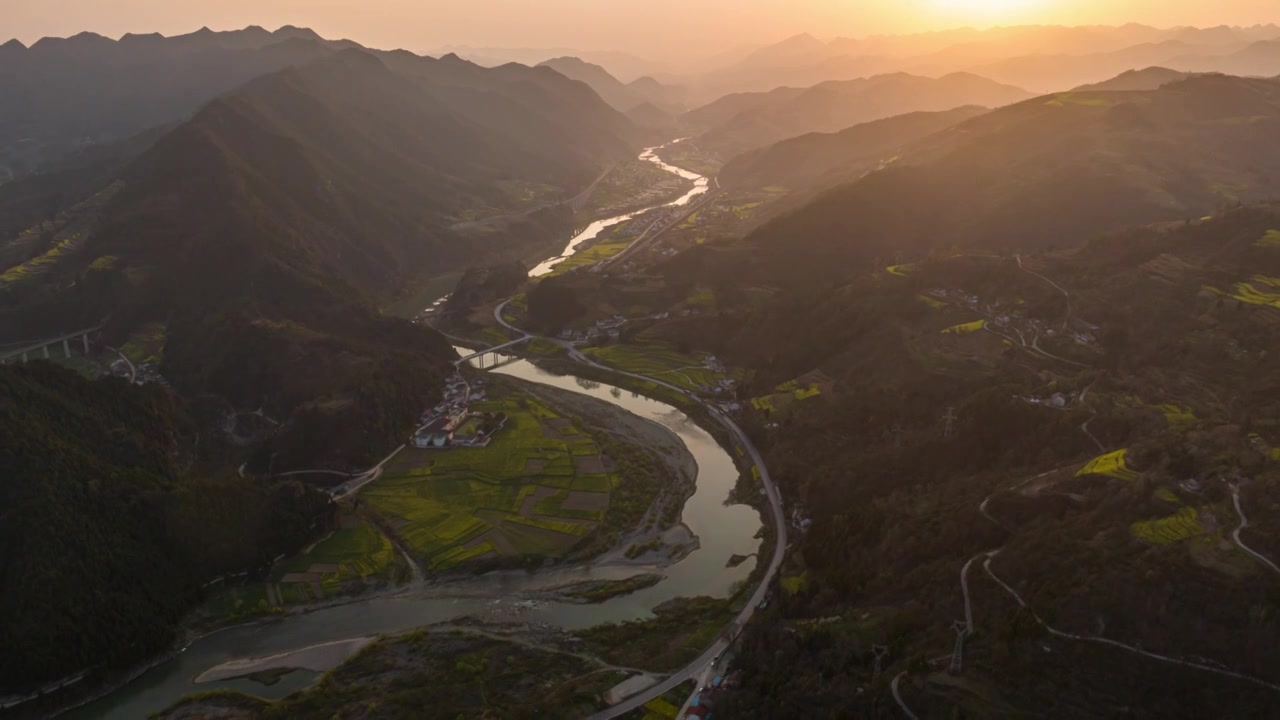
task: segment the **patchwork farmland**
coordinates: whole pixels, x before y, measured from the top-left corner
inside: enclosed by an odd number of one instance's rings
[[[596,529],[603,520],[619,480],[612,462],[585,428],[532,395],[518,394],[473,404],[475,412],[505,413],[509,421],[486,448],[459,448],[447,451],[407,448],[385,470],[384,475],[361,492],[360,499],[382,526],[428,569],[441,571],[471,560],[527,556],[557,557],[565,554]]]

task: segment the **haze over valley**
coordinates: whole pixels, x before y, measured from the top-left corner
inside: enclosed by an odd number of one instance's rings
[[[1095,3],[1090,0],[921,0],[917,3],[599,4],[554,0],[539,8],[488,0],[466,6],[374,0],[365,7],[136,2],[110,13],[78,0],[64,8],[7,0],[0,58],[0,577],[0,713],[17,718],[638,718],[1273,717],[1280,706],[1280,375],[1280,18],[1268,2]]]

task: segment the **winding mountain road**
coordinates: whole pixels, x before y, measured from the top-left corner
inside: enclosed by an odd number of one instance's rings
[[[1057,629],[1045,622],[1015,589],[994,573],[991,567],[992,561],[1004,550],[1003,546],[980,554],[968,560],[961,571],[961,583],[967,627],[966,634],[971,634],[973,630],[972,609],[968,583],[968,573],[974,562],[983,557],[983,570],[1022,607],[1030,612],[1033,618],[1053,636],[1062,638],[1114,647],[1155,660],[1242,680],[1280,692],[1280,685],[1249,675],[1214,665],[1160,654],[1104,637],[1071,633]],[[994,493],[984,498],[978,509],[981,515],[1003,528],[1009,529],[986,509]],[[1024,480],[1010,487],[1011,492],[1035,480],[1062,469],[1058,468]],[[1241,544],[1237,538],[1237,544],[1279,573],[1280,569],[1264,557]],[[1236,533],[1248,524],[1240,507],[1238,490],[1234,490],[1237,511],[1241,517],[1242,523]],[[902,702],[897,691],[895,678],[894,696],[899,705],[909,717],[915,717]]]
[[[1273,571],[1280,575],[1280,568],[1269,559],[1245,545],[1240,538],[1241,531],[1249,526],[1247,518],[1242,508],[1239,487],[1232,485],[1233,504],[1241,522],[1232,535],[1234,541],[1236,545],[1266,565]]]
[[[918,720],[918,718],[906,704],[901,695],[899,687],[901,679],[908,673],[905,670],[898,673],[893,679],[891,683],[891,691],[895,701],[906,716],[912,720]]]
[[[1070,293],[1060,285],[1041,274],[1025,268],[1020,254],[1015,254],[1015,259],[1019,269],[1026,273],[1038,278],[1050,285],[1063,295],[1067,302],[1067,310],[1063,322],[1063,328],[1067,328],[1072,312],[1072,307]]]
[[[1073,640],[1111,646],[1152,659],[1242,680],[1280,692],[1280,685],[1255,677],[1223,668],[1155,653],[1133,646],[1103,637],[1070,633],[1056,629],[1044,621],[1015,590],[995,574],[990,567],[991,562],[1003,549],[998,549],[990,552],[982,567],[988,575],[1017,601],[1019,605],[1029,611],[1034,619],[1052,635]]]

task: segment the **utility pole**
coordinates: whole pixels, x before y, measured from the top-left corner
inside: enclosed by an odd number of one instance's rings
[[[895,436],[895,449],[901,449],[902,445],[902,437],[905,431],[901,424],[894,424],[891,429],[891,433]]]
[[[882,660],[887,655],[889,648],[883,645],[873,645],[872,650],[874,654],[875,662],[873,679],[878,678],[882,670]]]
[[[957,620],[953,622],[952,630],[956,633],[956,639],[950,666],[949,673],[953,675],[961,674],[962,668],[963,642],[968,632],[968,625],[965,621]]]
[[[944,431],[944,438],[951,438],[953,431],[953,424],[957,417],[954,411],[954,407],[948,407],[943,417],[945,422]]]

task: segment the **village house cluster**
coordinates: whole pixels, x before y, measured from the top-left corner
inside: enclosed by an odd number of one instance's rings
[[[616,314],[609,318],[598,320],[591,326],[583,330],[564,329],[558,334],[561,339],[579,342],[589,342],[607,338],[613,341],[619,340],[621,328],[628,320],[620,314]]]
[[[682,718],[688,720],[709,720],[714,717],[713,712],[717,699],[722,692],[735,686],[739,680],[739,672],[727,678],[718,674],[713,677],[707,685],[700,687],[691,700]]]
[[[485,400],[486,392],[483,380],[468,381],[461,373],[456,372],[446,379],[442,401],[422,413],[420,425],[410,441],[413,446],[422,449],[445,449],[453,447],[485,447],[506,422],[506,414],[475,413],[471,411],[471,403]]]
[[[992,328],[1017,334],[1022,338],[1038,338],[1042,337],[1050,339],[1065,336],[1079,345],[1091,346],[1095,344],[1100,327],[1079,318],[1072,318],[1068,326],[1056,328],[1043,320],[1012,315],[1001,310],[999,303],[994,305],[983,303],[978,296],[958,289],[937,288],[926,291],[928,296],[968,308],[985,316]]]

